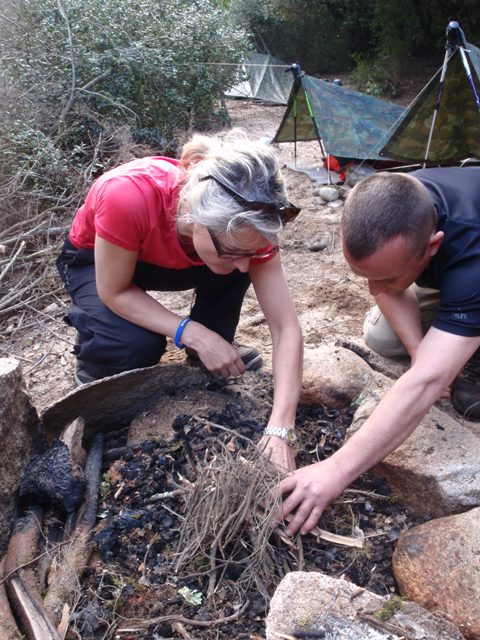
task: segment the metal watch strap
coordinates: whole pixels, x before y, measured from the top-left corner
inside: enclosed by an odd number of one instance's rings
[[[290,428],[272,426],[268,426],[264,429],[263,434],[265,436],[274,436],[279,437],[287,442],[288,445],[294,447],[297,442],[297,436],[294,430]]]

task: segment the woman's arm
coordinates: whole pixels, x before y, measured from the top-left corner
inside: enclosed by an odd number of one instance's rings
[[[298,319],[281,263],[279,255],[266,263],[250,267],[250,275],[259,303],[267,321],[272,336],[273,352],[274,395],[272,411],[268,422],[270,426],[294,428],[296,411],[302,383],[303,347],[302,335]],[[295,469],[294,450],[281,438],[271,436],[262,438],[260,445],[276,464],[291,470]]]
[[[125,319],[137,325],[163,335],[173,337],[182,318],[167,309],[144,291],[132,284],[132,280],[139,254],[124,249],[97,236],[95,242],[95,262],[97,291],[101,301],[115,313]],[[196,351],[206,368],[213,373],[226,377],[240,375],[244,370],[244,365],[233,347],[217,333],[194,321],[189,321],[182,334],[182,343]]]

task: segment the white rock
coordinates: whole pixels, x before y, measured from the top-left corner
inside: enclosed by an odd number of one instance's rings
[[[324,186],[319,189],[319,196],[324,200],[328,202],[332,202],[338,199],[339,198],[339,194],[338,190],[333,187]]]

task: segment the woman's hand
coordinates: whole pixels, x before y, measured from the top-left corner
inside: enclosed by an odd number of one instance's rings
[[[215,375],[227,378],[241,376],[245,371],[245,366],[234,347],[218,334],[208,329],[199,323],[192,321],[186,325],[182,335],[182,342],[189,348],[194,350],[202,363],[208,371]]]
[[[296,450],[292,447],[282,438],[275,436],[263,436],[257,446],[263,454],[266,457],[273,463],[285,471],[292,471],[296,470],[295,459]]]

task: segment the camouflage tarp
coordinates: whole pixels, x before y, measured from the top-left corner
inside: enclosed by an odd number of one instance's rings
[[[297,80],[290,96],[286,112],[274,138],[274,142],[287,142],[321,140],[326,153],[339,157],[374,160],[386,160],[378,154],[389,136],[392,128],[404,112],[403,108],[380,99],[305,75]]]
[[[290,65],[286,65],[272,56],[259,53],[252,53],[248,61],[243,67],[244,74],[246,75],[246,79],[224,92],[227,97],[254,99],[275,104],[287,105],[289,96],[293,82],[293,74],[286,72]]]
[[[480,159],[480,115],[458,48],[449,59],[444,84],[427,159],[427,163],[440,164],[451,163],[471,157]],[[424,162],[426,153],[428,140],[438,93],[441,68],[415,100],[380,152],[382,156],[408,162]],[[466,56],[470,64],[473,80],[479,91],[480,61],[480,49],[468,43]]]

